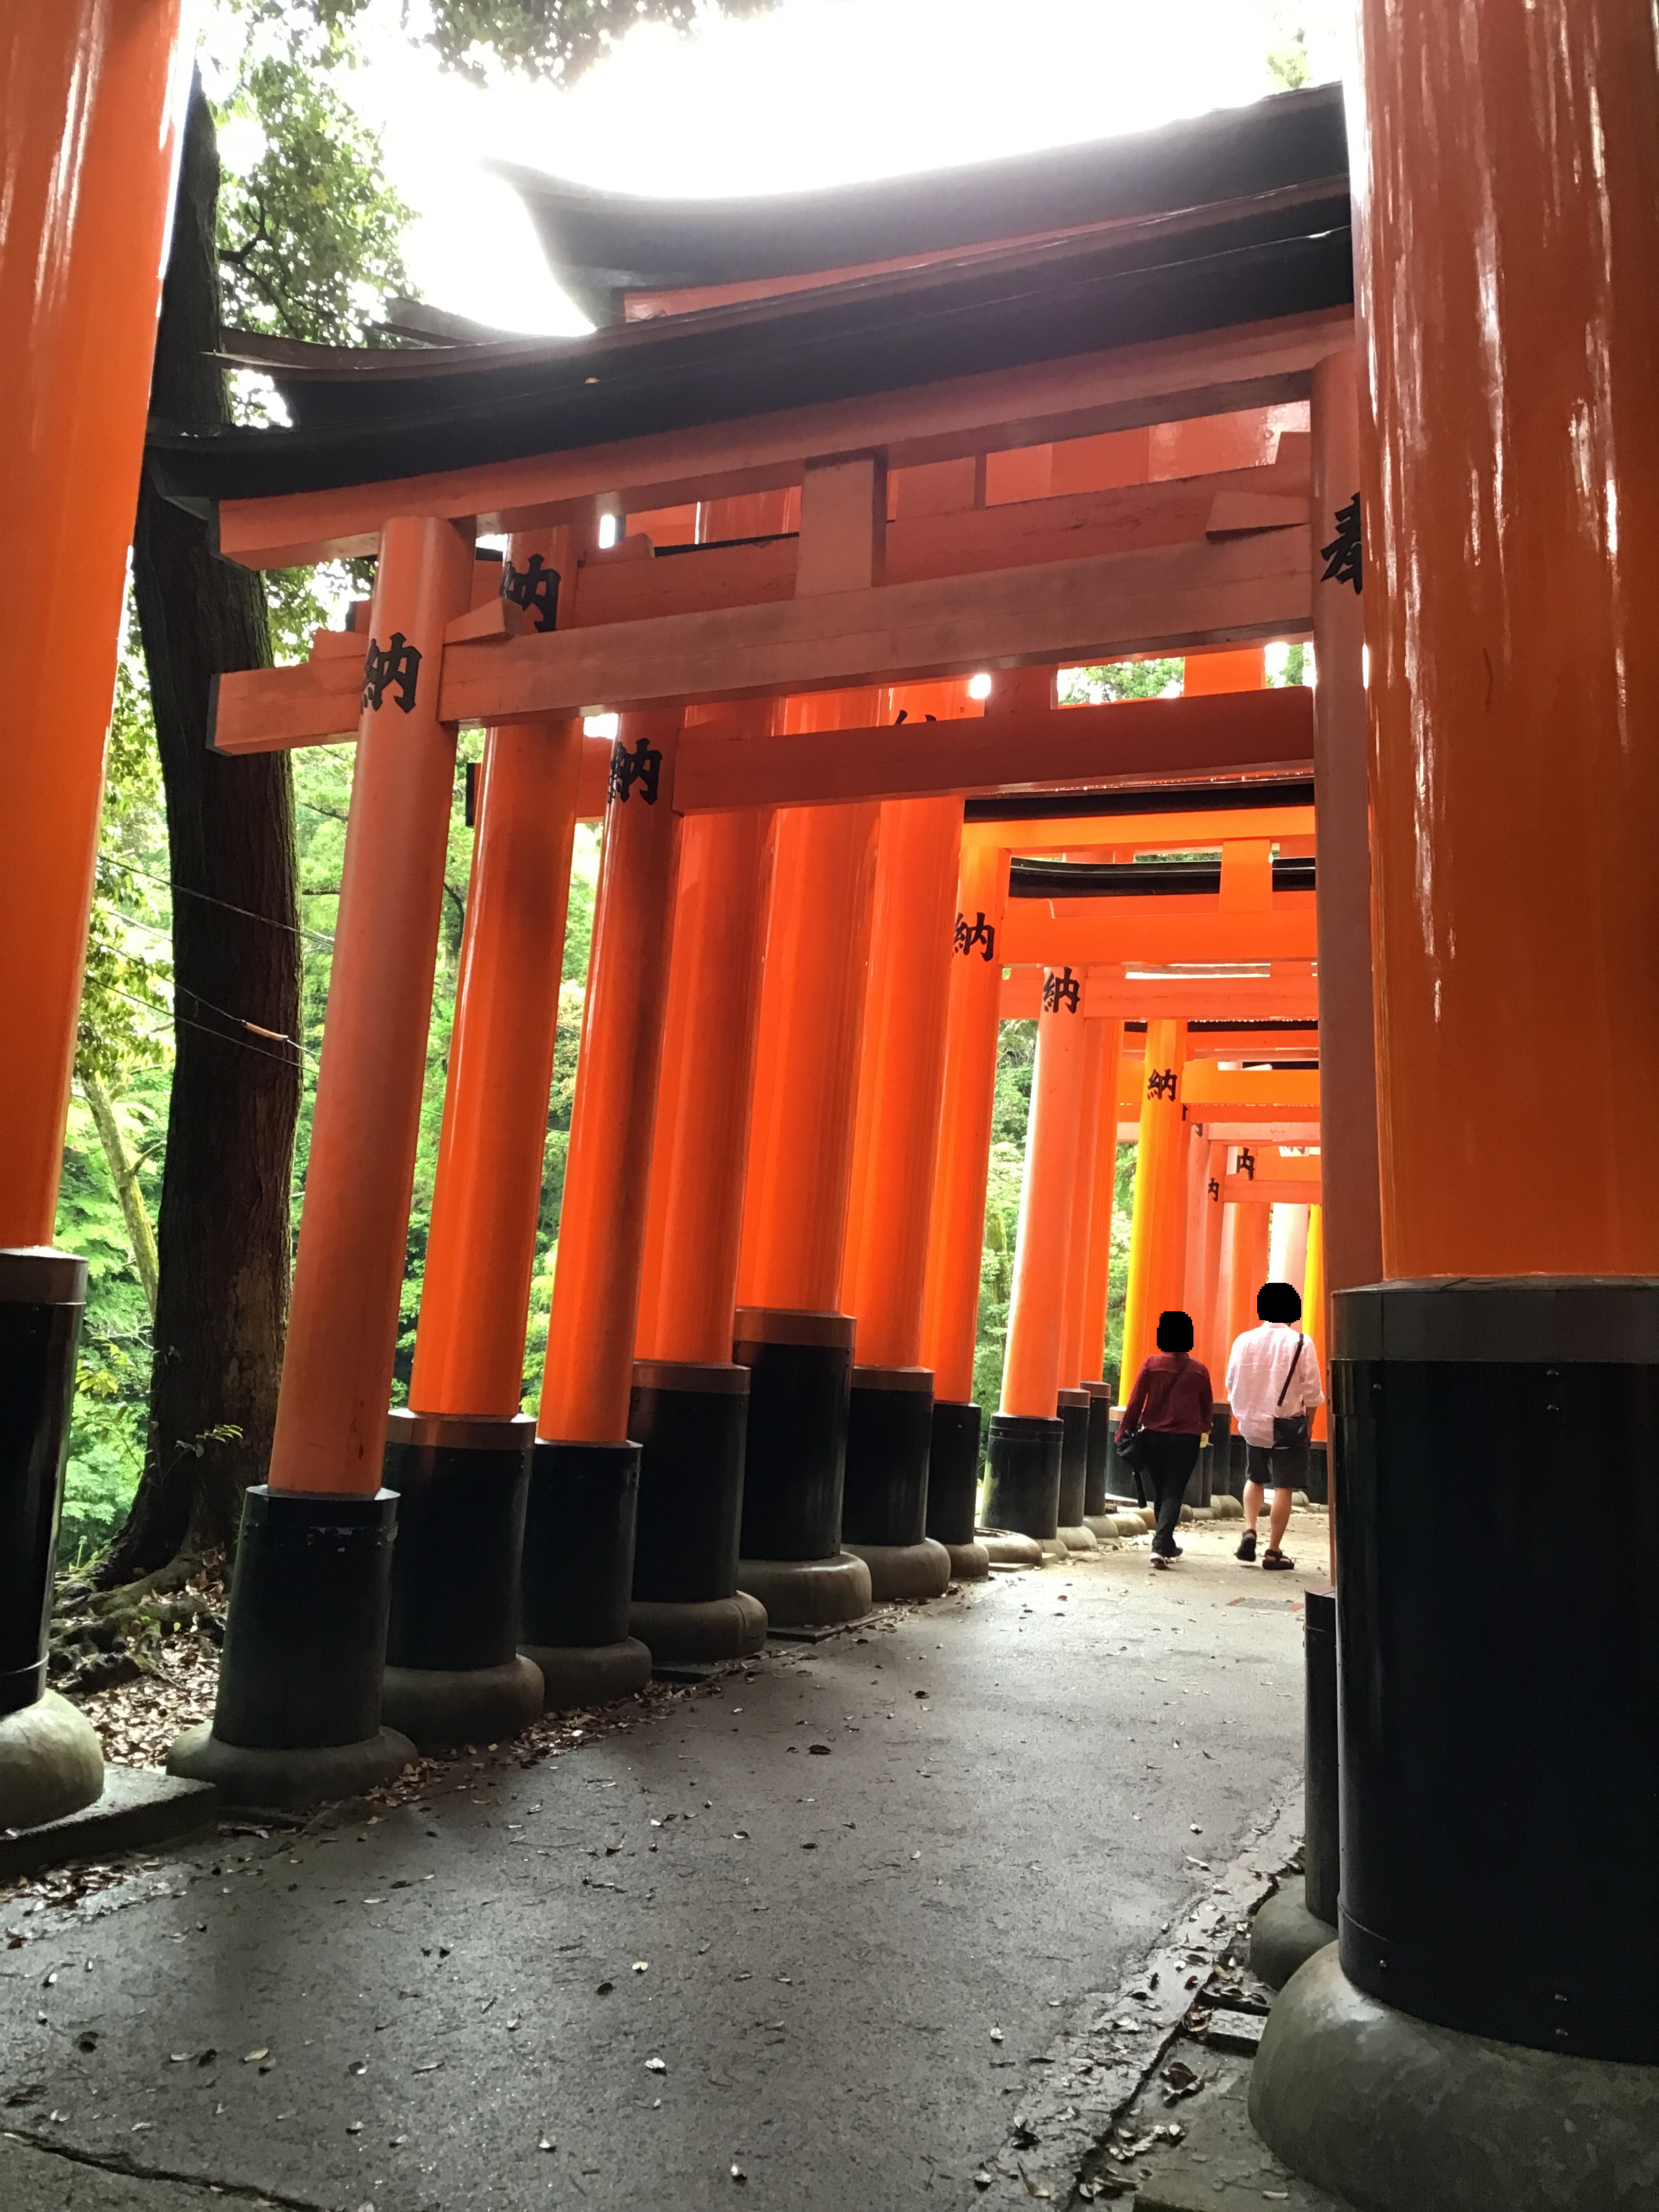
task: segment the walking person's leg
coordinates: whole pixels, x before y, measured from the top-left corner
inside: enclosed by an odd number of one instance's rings
[[[1261,1561],[1265,1567],[1288,1568],[1295,1564],[1282,1553],[1282,1542],[1292,1507],[1295,1489],[1306,1484],[1307,1456],[1305,1448],[1292,1446],[1273,1447],[1269,1455],[1273,1490],[1267,1548]]]
[[[1245,1563],[1255,1563],[1256,1553],[1257,1522],[1265,1500],[1265,1486],[1273,1480],[1271,1448],[1250,1443],[1247,1447],[1247,1475],[1243,1498],[1244,1527],[1236,1556]]]
[[[1152,1548],[1155,1556],[1171,1559],[1180,1554],[1175,1538],[1185,1490],[1200,1446],[1197,1437],[1173,1434],[1148,1439],[1153,1454],[1149,1463],[1156,1479],[1157,1523]]]

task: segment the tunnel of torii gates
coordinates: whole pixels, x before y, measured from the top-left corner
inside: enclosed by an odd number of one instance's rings
[[[1634,0],[1482,10],[1363,0],[1351,98],[1334,88],[952,173],[741,204],[628,198],[517,178],[560,279],[592,304],[591,337],[341,352],[233,339],[227,358],[266,368],[292,427],[196,436],[157,426],[155,486],[213,521],[216,552],[255,570],[372,554],[373,599],[305,665],[225,674],[213,741],[227,755],[356,737],[337,941],[270,1479],[248,1498],[215,1721],[176,1763],[248,1799],[361,1787],[404,1749],[384,1712],[430,1735],[621,1688],[646,1653],[862,1609],[875,1565],[962,1545],[994,1039],[1006,995],[1039,1011],[1038,1059],[1004,1404],[991,1414],[993,1473],[1053,1463],[1063,1390],[1098,1364],[1106,1157],[1127,1115],[1139,1138],[1125,1362],[1179,1286],[1213,1359],[1259,1270],[1262,1183],[1310,1188],[1316,1136],[1340,1546],[1340,1948],[1325,1951],[1279,1999],[1253,2075],[1252,2112],[1289,2161],[1365,2205],[1600,2207],[1650,2197],[1659,2154],[1659,1189],[1644,1115],[1659,1086],[1659,62]],[[73,0],[7,30],[13,233],[1,261],[7,800],[25,832],[0,883],[0,1279],[8,1407],[5,1495],[49,1505],[58,1478],[84,1263],[46,1249],[53,1218],[123,571],[168,191],[175,0]],[[598,798],[582,720],[620,715],[605,764],[603,865],[540,1413],[518,1413],[572,822]],[[409,1407],[387,1414],[458,729],[487,729],[478,828]],[[26,1731],[45,1694],[39,1633],[52,1515],[10,1522],[2,1728]],[[1057,705],[1055,668],[1139,654],[1188,656],[1185,696]],[[1255,689],[1229,654],[1310,635],[1316,687]],[[1317,1020],[1318,1070],[1249,1048],[1246,1022]],[[1224,1302],[1211,1184],[1234,1204]]]

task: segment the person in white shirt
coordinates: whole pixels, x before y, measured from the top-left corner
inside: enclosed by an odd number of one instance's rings
[[[1267,1486],[1273,1490],[1268,1544],[1260,1563],[1266,1571],[1285,1571],[1295,1566],[1281,1548],[1296,1487],[1305,1483],[1308,1464],[1306,1419],[1324,1401],[1316,1348],[1298,1327],[1303,1315],[1301,1296],[1291,1284],[1269,1282],[1262,1285],[1256,1298],[1260,1325],[1235,1340],[1227,1364],[1225,1395],[1248,1446],[1248,1469],[1243,1501],[1245,1528],[1236,1557],[1249,1565],[1255,1562],[1258,1520]],[[1303,1419],[1302,1442],[1275,1443],[1275,1421]]]

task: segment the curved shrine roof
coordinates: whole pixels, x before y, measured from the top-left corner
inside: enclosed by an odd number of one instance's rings
[[[584,252],[641,237],[657,222],[677,273],[733,272],[765,260],[798,270],[902,238],[945,258],[772,296],[607,326],[580,337],[394,349],[332,349],[262,338],[227,343],[227,362],[269,372],[282,389],[294,427],[194,434],[152,426],[150,460],[163,493],[191,507],[392,479],[544,454],[1329,308],[1352,299],[1347,179],[1340,90],[1320,87],[1131,137],[919,178],[739,203],[628,201],[547,181],[548,205]],[[1068,225],[1063,235],[1007,240],[1011,225]]]

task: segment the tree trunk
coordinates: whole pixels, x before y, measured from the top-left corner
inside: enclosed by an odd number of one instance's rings
[[[270,663],[269,629],[260,580],[215,557],[204,522],[160,499],[148,478],[142,486],[133,551],[136,599],[150,682],[165,790],[173,884],[176,1052],[159,1224],[160,1273],[146,1463],[131,1514],[100,1580],[125,1583],[164,1565],[183,1547],[193,1552],[234,1539],[245,1486],[264,1479],[274,1422],[289,1293],[290,1175],[301,1092],[299,944],[292,781],[286,754],[222,760],[206,750],[211,676]],[[219,168],[215,126],[198,80],[190,106],[152,386],[152,418],[207,431],[230,420],[223,375],[208,358],[220,344],[220,289],[216,234]]]
[[[115,1194],[120,1205],[135,1264],[152,1322],[156,1311],[159,1277],[159,1262],[156,1242],[138,1181],[139,1167],[128,1152],[117,1115],[115,1100],[100,1077],[88,1071],[76,1077],[96,1127]]]

